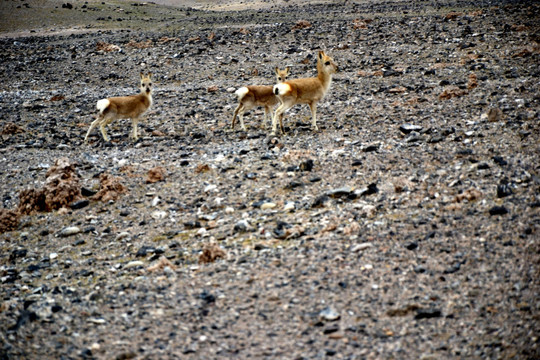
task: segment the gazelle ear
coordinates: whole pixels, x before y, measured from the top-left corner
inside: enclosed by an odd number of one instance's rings
[[[140,78],[143,79],[144,77],[144,75],[142,71],[140,73]]]
[[[149,79],[151,78],[152,74],[150,71],[147,76]]]
[[[322,60],[324,55],[324,51],[319,51],[319,59]]]
[[[287,75],[291,74],[290,73],[290,67],[286,67],[286,69],[285,70]]]
[[[279,74],[279,70],[277,66],[275,68],[275,73],[278,74]]]

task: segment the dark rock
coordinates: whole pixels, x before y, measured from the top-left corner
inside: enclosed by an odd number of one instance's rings
[[[349,187],[344,187],[342,188],[334,189],[327,192],[326,195],[333,198],[342,198],[350,196],[350,195],[353,191],[353,189]]]
[[[97,191],[92,190],[85,187],[81,187],[81,194],[86,197],[90,197],[93,196],[97,194]]]
[[[456,262],[456,263],[452,265],[452,266],[448,268],[443,271],[444,274],[451,274],[456,272],[460,270],[461,266],[461,262]]]
[[[421,308],[416,310],[415,320],[428,319],[433,318],[437,318],[442,316],[442,311],[439,309],[434,308],[426,309]]]
[[[511,185],[507,183],[502,183],[497,186],[497,197],[499,198],[503,198],[509,196],[513,194],[513,191]]]
[[[504,215],[508,213],[509,211],[503,206],[494,206],[489,210],[489,214],[493,216],[496,215]]]
[[[201,227],[201,223],[198,221],[187,221],[185,222],[184,223],[184,227],[187,229],[192,229],[199,228]]]
[[[321,195],[314,200],[311,206],[313,208],[323,207],[325,203],[329,200],[329,197],[326,195]]]
[[[299,168],[302,171],[312,171],[312,170],[314,166],[314,161],[310,159],[309,159],[300,163]]]
[[[144,257],[149,254],[152,254],[156,252],[156,249],[153,247],[147,246],[143,246],[137,251],[136,256],[137,257]]]
[[[406,249],[410,250],[414,250],[418,248],[418,242],[414,241],[407,243],[405,246]]]
[[[84,208],[85,207],[89,205],[89,200],[87,199],[84,199],[77,201],[71,204],[71,209],[75,210]]]
[[[366,196],[374,194],[378,192],[378,189],[376,183],[371,183],[373,184],[370,184],[365,188],[359,190],[358,193],[359,196]]]

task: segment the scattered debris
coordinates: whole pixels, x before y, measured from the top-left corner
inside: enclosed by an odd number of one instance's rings
[[[101,201],[105,202],[117,200],[121,195],[127,193],[127,190],[121,182],[123,180],[119,177],[115,177],[107,173],[102,173],[100,176],[100,189],[97,194],[92,197],[93,200]]]
[[[211,263],[221,258],[225,258],[226,254],[225,252],[218,244],[214,243],[211,243],[204,245],[202,254],[199,257],[199,263],[202,264],[207,263]]]

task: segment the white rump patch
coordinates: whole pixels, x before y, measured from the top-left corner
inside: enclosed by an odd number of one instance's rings
[[[285,83],[280,83],[274,86],[274,94],[282,96],[291,91],[291,88],[289,84]]]
[[[235,91],[236,96],[237,94],[238,100],[242,100],[246,95],[249,91],[250,90],[246,87],[241,87]]]
[[[103,113],[108,106],[110,105],[110,101],[107,99],[102,99],[98,101],[96,106],[100,113]]]

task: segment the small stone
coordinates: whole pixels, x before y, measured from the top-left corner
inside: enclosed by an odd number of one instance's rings
[[[71,236],[77,234],[81,232],[80,228],[76,226],[71,226],[73,227],[67,227],[61,230],[60,235],[60,236],[65,237]]]
[[[342,198],[350,196],[351,193],[353,193],[353,189],[350,187],[343,187],[337,189],[331,190],[326,193],[327,196],[334,198]]]
[[[81,193],[82,195],[88,197],[93,196],[98,192],[93,190],[92,190],[85,187],[82,187],[81,189]]]
[[[129,236],[131,235],[127,232],[122,232],[117,235],[115,240],[118,241],[131,237]]]
[[[334,321],[339,319],[340,318],[340,314],[333,308],[329,306],[324,309],[319,313],[319,317],[321,320],[330,321]]]
[[[156,220],[161,220],[166,218],[167,217],[167,213],[168,212],[164,211],[157,210],[151,213],[151,217]]]
[[[237,222],[234,227],[234,231],[237,232],[246,232],[250,230],[251,228],[251,227],[248,221],[244,219]]]
[[[371,183],[373,184],[370,184],[366,187],[355,191],[355,194],[359,196],[365,196],[374,194],[378,192],[378,189],[376,183]]]
[[[379,146],[379,144],[377,143],[373,144],[369,144],[363,147],[362,150],[364,152],[374,152],[378,150]]]
[[[408,134],[414,131],[416,132],[420,132],[423,128],[422,126],[411,124],[402,124],[399,128],[400,131],[405,134]]]
[[[105,324],[106,322],[106,320],[102,318],[88,318],[88,320],[87,321],[91,323],[98,324]]]
[[[140,261],[132,261],[128,263],[124,266],[124,269],[128,269],[137,267],[142,266],[144,266],[144,262]]]
[[[85,199],[77,201],[74,202],[70,205],[71,209],[75,210],[84,208],[85,207],[89,205],[89,200]]]
[[[299,168],[302,171],[307,171],[309,172],[313,170],[314,164],[313,160],[309,159],[300,163]]]
[[[414,241],[407,243],[405,246],[406,249],[410,250],[414,250],[418,248],[418,242]]]
[[[265,203],[264,203],[260,206],[261,210],[266,210],[275,208],[277,205],[275,203],[271,202],[267,202]]]
[[[442,316],[442,311],[439,309],[432,308],[428,309],[424,309],[420,308],[421,309],[417,309],[417,312],[415,316],[415,320],[426,319],[433,318],[437,318]]]
[[[148,246],[143,246],[137,251],[136,256],[139,257],[143,257],[149,254],[157,253],[156,252],[156,248]]]
[[[364,243],[357,244],[350,250],[353,252],[359,252],[373,247],[373,244],[368,242]]]
[[[51,260],[55,260],[54,259],[58,258],[58,254],[53,252],[54,253],[50,253],[49,255],[49,259]]]
[[[503,206],[494,206],[489,210],[489,214],[493,216],[496,215],[504,215],[508,213],[509,211]]]
[[[293,202],[287,202],[284,207],[283,210],[287,212],[290,211],[294,211],[295,209],[295,203]]]
[[[340,329],[339,324],[335,323],[330,325],[329,325],[324,328],[323,330],[323,334],[329,334],[337,332]]]
[[[506,197],[512,195],[513,193],[513,191],[511,185],[505,183],[503,184],[499,184],[497,187],[497,197],[500,198]]]

